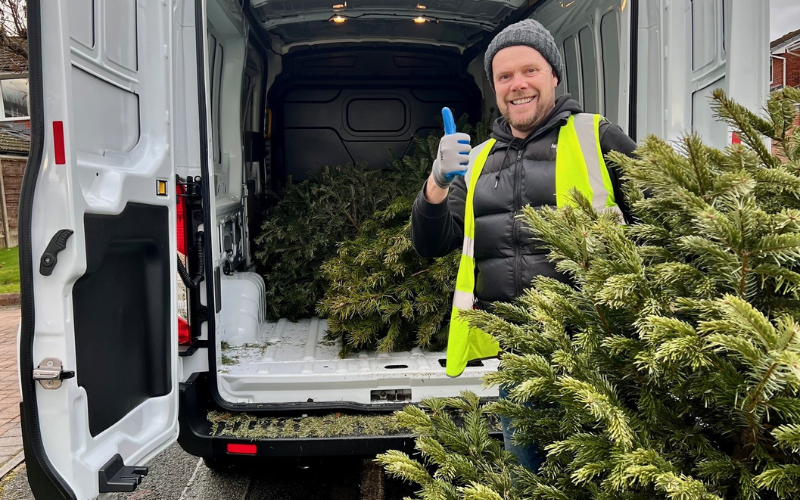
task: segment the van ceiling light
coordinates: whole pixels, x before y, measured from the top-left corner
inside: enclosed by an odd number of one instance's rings
[[[335,4],[331,7],[334,9],[344,9],[346,6],[346,4]]]
[[[329,20],[332,21],[335,23],[340,24],[345,22],[346,20],[346,18],[342,16],[338,15],[336,15]]]
[[[426,5],[418,4],[416,6],[416,9],[423,10],[427,9]]]
[[[429,21],[425,18],[421,16],[414,18],[414,22],[418,24],[421,24]]]

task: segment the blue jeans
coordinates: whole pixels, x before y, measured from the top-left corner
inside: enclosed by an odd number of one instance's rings
[[[509,418],[501,416],[501,420],[504,444],[505,448],[515,456],[520,464],[527,469],[536,473],[544,461],[545,457],[539,450],[535,444],[520,446],[513,444],[512,439],[514,429]],[[509,390],[500,385],[499,394],[500,399],[508,399]],[[525,406],[530,407],[530,403],[526,403]]]

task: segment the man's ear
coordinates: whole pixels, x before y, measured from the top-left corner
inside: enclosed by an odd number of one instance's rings
[[[553,74],[552,78],[553,83],[553,87],[555,88],[557,87],[559,82],[558,79],[554,73]]]

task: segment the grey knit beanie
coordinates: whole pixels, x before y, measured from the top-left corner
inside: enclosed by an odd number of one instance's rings
[[[502,30],[490,43],[486,51],[484,61],[485,70],[491,84],[494,89],[492,69],[492,61],[497,52],[507,47],[521,45],[528,46],[538,51],[550,65],[559,82],[561,82],[564,71],[563,59],[550,32],[538,21],[531,19],[526,19],[508,26]]]

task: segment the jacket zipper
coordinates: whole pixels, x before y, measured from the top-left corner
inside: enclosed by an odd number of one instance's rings
[[[515,297],[519,297],[521,293],[520,286],[520,253],[519,221],[515,216],[520,209],[521,201],[521,185],[522,158],[525,148],[521,148],[518,152],[515,164],[514,199],[514,218],[512,224],[515,256],[514,257],[514,279]]]

